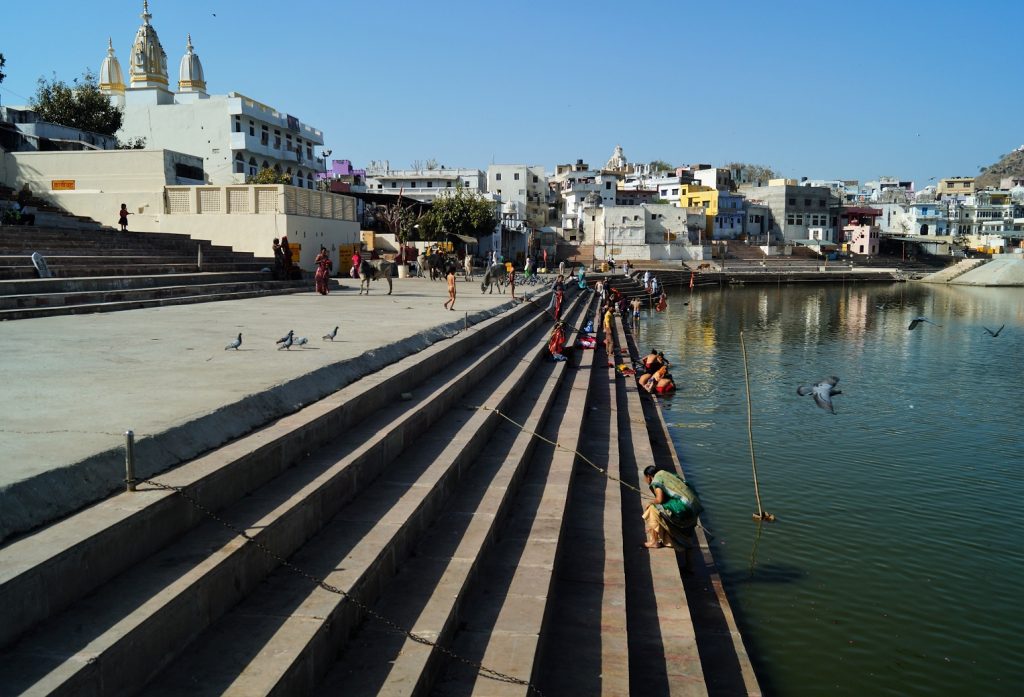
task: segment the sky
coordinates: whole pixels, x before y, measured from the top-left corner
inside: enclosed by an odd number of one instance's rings
[[[396,170],[433,158],[447,167],[486,168],[491,162],[554,166],[579,159],[601,167],[619,144],[630,162],[664,160],[673,164],[746,162],[767,165],[790,178],[875,180],[881,175],[914,181],[919,189],[945,176],[972,176],[1024,142],[1024,92],[1019,85],[1024,45],[1016,35],[1024,19],[1024,1],[992,0],[988,3],[770,0],[613,2],[608,0],[362,0],[269,2],[265,0],[152,0],[152,22],[165,49],[173,84],[188,32],[204,67],[209,93],[241,92],[322,130],[333,159],[350,159],[357,168],[384,159]],[[41,76],[71,80],[87,68],[98,71],[110,36],[125,73],[142,6],[142,0],[17,2],[16,20],[0,27],[0,51],[6,58],[0,104],[26,104]]]

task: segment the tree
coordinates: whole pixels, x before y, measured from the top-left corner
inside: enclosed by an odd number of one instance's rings
[[[281,184],[288,185],[292,184],[292,177],[286,174],[280,173],[273,169],[268,167],[264,167],[254,176],[248,176],[245,183],[252,184]]]
[[[673,171],[675,168],[669,163],[663,160],[655,159],[649,163],[650,170],[654,172],[663,171]]]
[[[426,170],[437,170],[439,165],[438,159],[434,158],[427,158],[425,165]]]
[[[724,165],[734,173],[735,180],[738,184],[747,183],[752,183],[762,185],[767,185],[769,180],[780,177],[774,169],[769,166],[746,163],[735,162]]]
[[[420,235],[423,240],[441,241],[447,233],[452,233],[475,237],[492,232],[497,222],[497,217],[494,202],[477,193],[473,193],[460,186],[450,193],[446,192],[435,198],[430,210],[424,214],[419,222]]]
[[[112,136],[121,128],[123,117],[123,110],[110,102],[109,98],[100,91],[96,75],[86,68],[80,79],[76,78],[71,85],[54,77],[49,81],[42,77],[38,79],[36,95],[29,101],[31,106],[43,120],[69,127]]]
[[[6,75],[3,71],[6,61],[4,55],[0,52],[0,83],[2,83]]]
[[[137,137],[135,138],[130,138],[123,141],[118,138],[118,148],[123,150],[136,149],[144,149],[146,144],[146,137]]]
[[[412,206],[404,205],[400,200],[395,203],[384,206],[378,205],[374,211],[374,217],[384,226],[387,231],[395,236],[399,243],[399,255],[400,263],[406,263],[404,258],[406,242],[415,237],[417,226],[421,223],[423,216],[417,215]]]

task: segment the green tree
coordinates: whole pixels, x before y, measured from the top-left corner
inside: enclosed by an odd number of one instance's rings
[[[665,161],[656,159],[650,162],[649,165],[652,171],[658,172],[659,171],[674,171],[675,168],[669,163]]]
[[[121,128],[123,117],[123,110],[110,102],[109,98],[100,91],[96,75],[87,69],[80,78],[76,78],[70,85],[54,76],[50,82],[41,77],[38,81],[36,94],[30,101],[30,105],[44,120],[65,126],[112,136]]]
[[[4,55],[0,52],[0,83],[2,83],[6,75],[3,71],[6,61]]]
[[[419,223],[420,238],[430,241],[441,241],[448,232],[474,237],[478,237],[493,231],[497,222],[495,203],[478,193],[472,193],[462,187],[458,187],[452,192],[442,194],[435,199],[429,211],[423,215]]]
[[[768,166],[746,163],[734,162],[725,165],[726,168],[732,170],[737,183],[750,183],[763,185],[767,185],[770,179],[778,178],[779,174],[772,168]]]
[[[280,184],[291,185],[292,179],[288,174],[280,173],[273,169],[268,167],[264,167],[254,176],[250,176],[246,178],[246,183],[251,184]]]

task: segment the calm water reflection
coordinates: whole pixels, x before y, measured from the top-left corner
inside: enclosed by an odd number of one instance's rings
[[[665,403],[667,419],[685,468],[701,490],[724,578],[765,691],[777,695],[1017,695],[1024,676],[1024,614],[1021,585],[1024,574],[1024,477],[1019,400],[1024,339],[1024,290],[933,287],[921,284],[740,287],[674,295],[667,314],[642,319],[640,349],[658,348],[672,360],[681,392]],[[758,529],[746,429],[746,406],[739,332],[742,328],[747,348],[757,457],[763,505],[779,519]],[[817,408],[810,397],[797,397],[795,387],[832,374],[840,377],[835,416]],[[911,318],[924,315],[938,324],[907,331]],[[982,330],[1007,325],[995,340]]]

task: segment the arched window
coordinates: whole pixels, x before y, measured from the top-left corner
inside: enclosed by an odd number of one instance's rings
[[[314,187],[313,176],[312,172],[307,172],[306,176],[307,184],[307,189],[313,189]]]
[[[262,169],[266,169],[270,167],[269,162],[266,160],[264,160],[262,164]]]
[[[280,165],[281,164],[275,164],[274,167],[275,173],[276,171],[279,175],[280,174],[282,173],[282,169]]]
[[[245,165],[244,158],[241,152],[235,154],[234,173],[244,173],[245,169]]]

